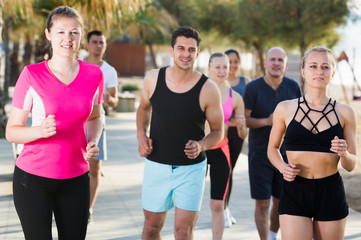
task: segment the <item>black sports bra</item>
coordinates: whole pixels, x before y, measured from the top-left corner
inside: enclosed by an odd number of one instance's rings
[[[287,127],[284,139],[284,143],[286,151],[302,151],[325,152],[334,153],[330,151],[331,145],[331,141],[336,136],[341,139],[343,138],[343,130],[337,114],[335,110],[336,101],[334,100],[331,104],[331,98],[322,111],[311,109],[303,96],[303,101],[298,97],[298,107],[293,118]],[[309,115],[315,118],[319,117],[318,121],[314,123]],[[324,128],[328,127],[320,132],[318,125]],[[328,121],[329,127],[327,123]]]

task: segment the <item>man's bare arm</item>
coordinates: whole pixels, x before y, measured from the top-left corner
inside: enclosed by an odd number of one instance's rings
[[[146,133],[149,126],[151,113],[151,109],[150,98],[154,91],[155,86],[156,82],[157,73],[153,71],[145,76],[143,90],[141,94],[140,104],[137,111],[136,117],[137,133],[138,145],[138,149],[140,156],[145,157],[151,153],[153,149],[152,140],[148,137]]]
[[[111,107],[115,107],[117,105],[118,101],[118,94],[117,87],[110,87],[112,88],[107,88],[103,98],[105,103],[109,106]]]
[[[265,118],[255,118],[251,117],[251,112],[253,111],[246,108],[245,109],[246,123],[248,128],[257,128],[269,126],[272,126],[273,120],[273,112],[269,117]]]
[[[185,152],[189,159],[193,159],[197,157],[200,153],[200,152],[208,150],[216,145],[222,140],[224,128],[223,123],[223,114],[222,110],[220,93],[217,87],[213,82],[207,81],[203,87],[200,98],[200,102],[204,109],[205,113],[210,129],[210,133],[201,140],[199,141],[189,140],[185,147]]]

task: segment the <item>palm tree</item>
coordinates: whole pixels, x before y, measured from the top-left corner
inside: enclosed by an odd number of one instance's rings
[[[166,40],[169,40],[172,34],[172,32],[178,25],[178,23],[174,17],[166,10],[156,2],[148,0],[144,4],[140,5],[139,10],[133,17],[128,20],[126,29],[128,34],[133,37],[139,38],[140,42],[148,46],[149,48],[152,61],[154,68],[158,68],[156,61],[154,52],[153,47],[154,44],[164,44]]]
[[[121,33],[124,28],[124,22],[132,18],[138,12],[139,8],[146,0],[129,1],[109,0],[44,0],[0,0],[0,29],[4,38],[5,58],[4,96],[8,97],[8,88],[10,80],[10,74],[11,70],[10,63],[10,57],[11,53],[9,45],[11,37],[11,30],[19,30],[13,39],[15,42],[20,40],[20,38],[25,38],[27,49],[31,51],[32,39],[37,36],[35,53],[38,57],[37,61],[41,61],[46,53],[49,53],[49,43],[44,37],[45,20],[50,11],[59,6],[64,5],[70,6],[78,10],[85,20],[85,30],[100,29],[107,35],[110,35],[110,31],[115,29]],[[3,42],[0,36],[0,44]]]
[[[11,54],[9,45],[10,41],[10,35],[11,29],[13,24],[23,19],[29,19],[32,14],[32,1],[12,0],[0,0],[0,31],[2,32],[3,40],[0,36],[0,44],[3,43],[5,52],[5,73],[0,75],[4,76],[4,83],[3,87],[4,91],[3,96],[8,97],[8,88],[10,81],[11,66],[10,59]]]
[[[115,26],[118,31],[122,32],[123,27],[123,23],[126,19],[131,17],[136,14],[140,6],[145,0],[132,1],[116,0],[100,0],[96,1],[92,0],[61,0],[62,4],[70,6],[78,10],[84,20],[85,24],[85,30],[90,31],[94,29],[99,29],[103,31],[109,37],[111,29],[113,30]]]

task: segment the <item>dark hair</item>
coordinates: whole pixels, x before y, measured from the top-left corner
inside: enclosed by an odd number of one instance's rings
[[[77,10],[68,6],[62,6],[55,8],[49,15],[47,20],[47,24],[46,27],[50,33],[51,26],[52,28],[54,18],[59,17],[63,17],[72,18],[76,19],[81,27],[82,29],[83,27],[83,22],[82,18],[78,12]]]
[[[219,57],[223,57],[227,58],[227,63],[228,61],[228,57],[224,54],[220,52],[216,52],[214,53],[210,55],[212,56],[210,56],[208,65],[209,67],[211,63],[214,58]]]
[[[187,38],[192,38],[196,40],[197,42],[197,46],[198,48],[201,41],[201,38],[199,34],[194,28],[187,26],[183,26],[178,28],[172,33],[171,47],[174,47],[176,42],[177,37],[183,36]]]
[[[315,52],[326,53],[331,61],[333,68],[335,67],[336,61],[334,56],[331,50],[323,46],[316,46],[307,50],[304,55],[302,59],[302,63],[301,68],[304,69],[305,62],[308,57],[311,54],[309,53]]]
[[[226,50],[225,53],[227,56],[228,56],[233,53],[236,54],[236,55],[238,59],[239,60],[240,60],[240,56],[238,51],[234,49],[228,49],[230,50]]]
[[[92,35],[98,36],[102,36],[104,34],[100,31],[98,30],[94,30],[90,32],[87,34],[87,41],[88,43]]]

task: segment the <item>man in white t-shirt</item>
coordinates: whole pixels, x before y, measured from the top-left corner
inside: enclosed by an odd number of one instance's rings
[[[118,82],[117,73],[115,69],[105,61],[103,60],[103,56],[105,52],[106,48],[106,39],[102,32],[97,30],[93,30],[87,34],[87,39],[86,46],[89,55],[83,59],[86,62],[92,63],[100,66],[104,76],[104,81],[103,104],[107,106],[114,107],[117,105],[118,101],[117,92],[118,92],[117,88]],[[92,221],[92,217],[93,207],[95,203],[98,192],[98,190],[101,174],[101,164],[102,160],[107,160],[105,122],[105,112],[102,108],[102,119],[104,126],[102,135],[99,141],[98,146],[100,150],[99,155],[95,160],[89,161],[90,169],[90,198],[89,221]]]

